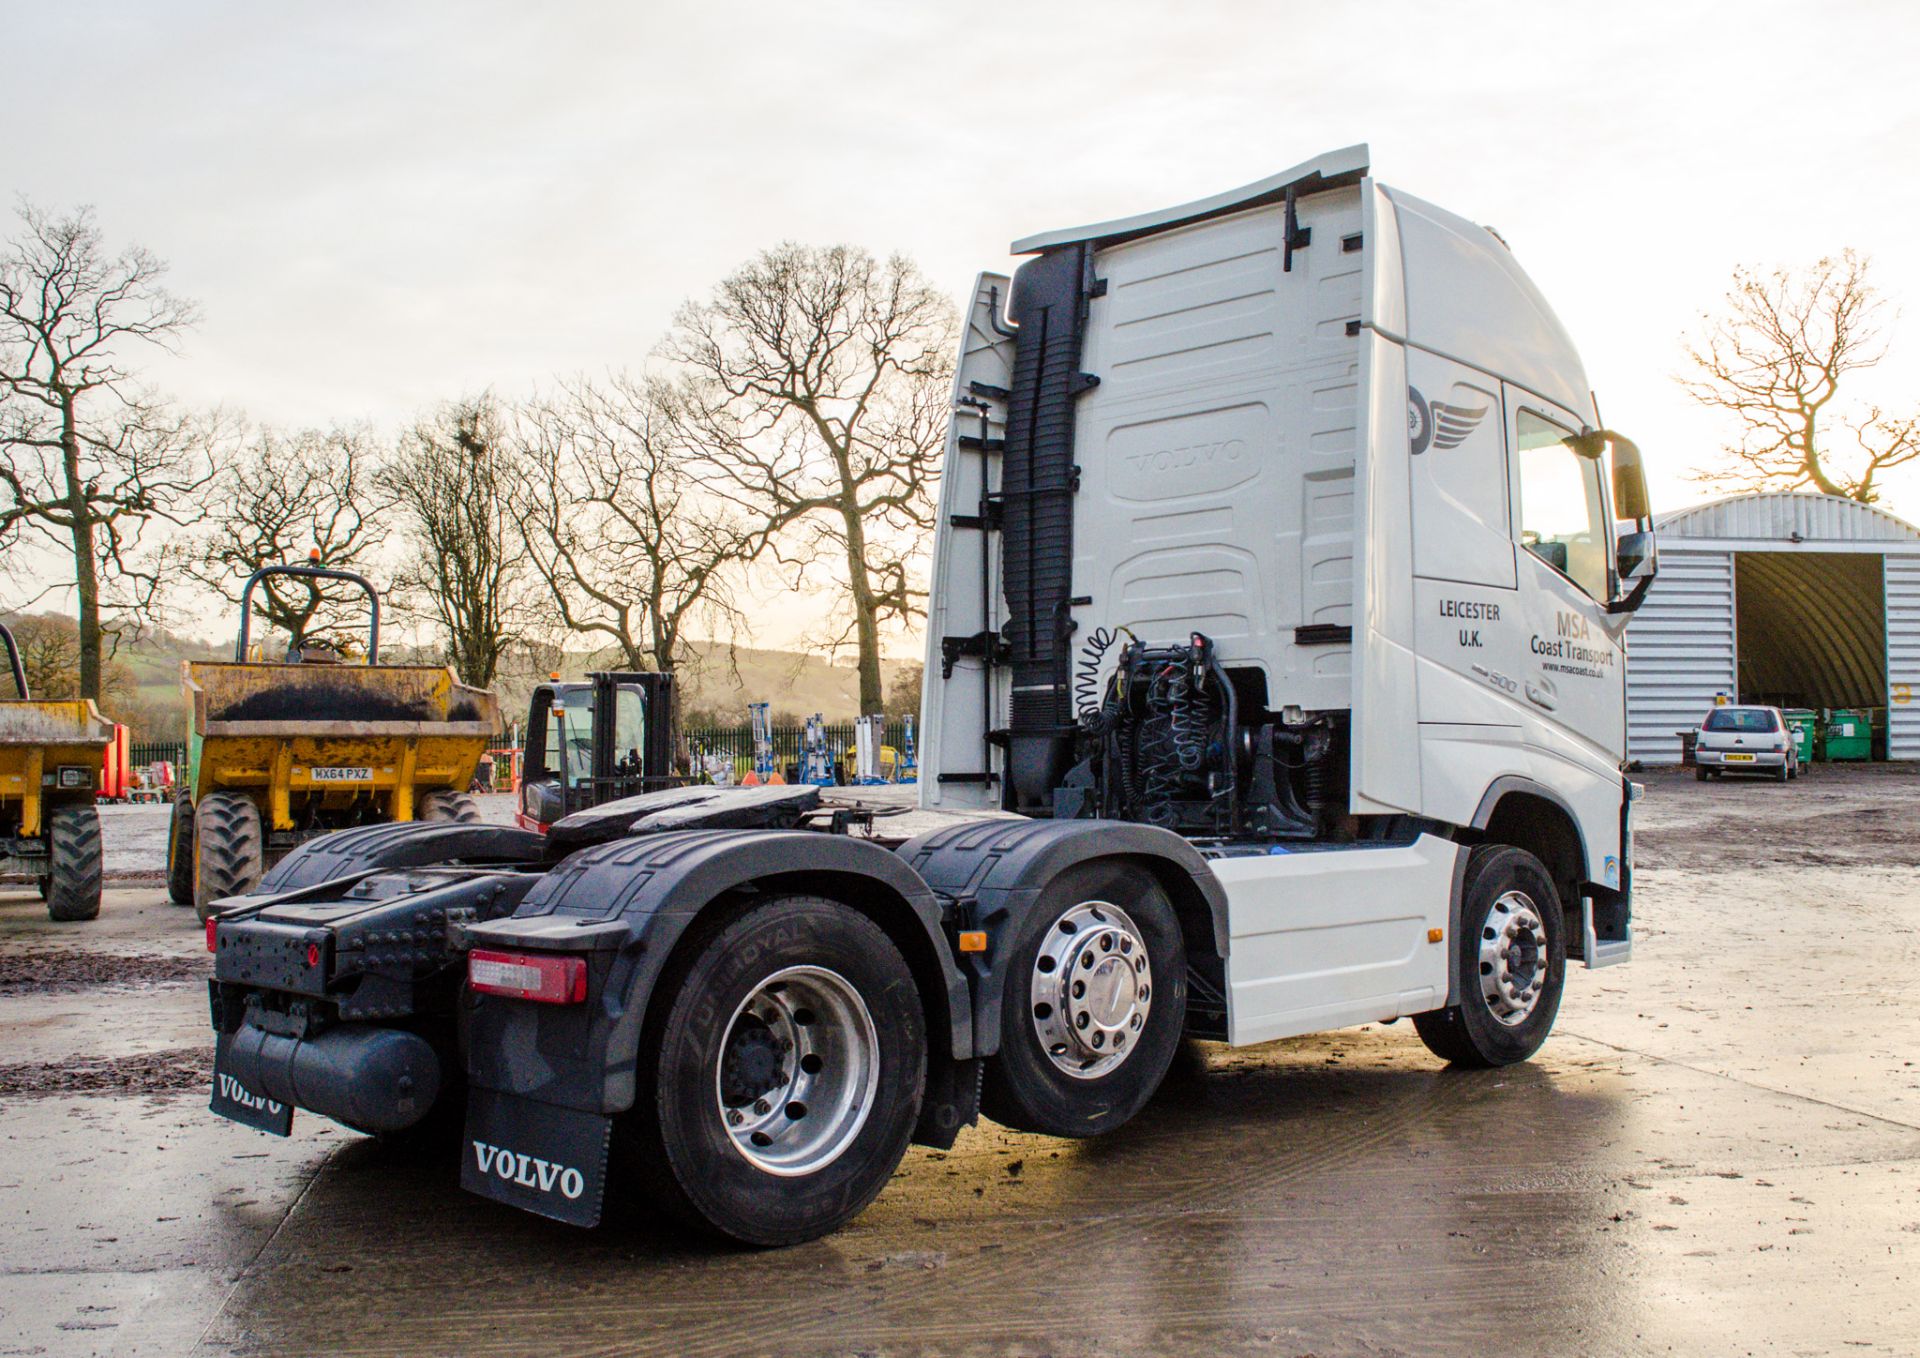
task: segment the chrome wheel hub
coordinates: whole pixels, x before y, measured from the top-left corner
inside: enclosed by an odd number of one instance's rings
[[[1482,928],[1479,949],[1479,969],[1482,991],[1492,1016],[1505,1026],[1518,1026],[1532,1014],[1544,989],[1548,973],[1548,942],[1544,922],[1534,901],[1522,891],[1506,891],[1494,903]]]
[[[784,1177],[815,1173],[841,1155],[858,1135],[873,1107],[879,1079],[879,1044],[869,1009],[853,986],[837,973],[821,967],[799,966],[781,970],[766,978],[735,1010],[722,1041],[715,1090],[719,1115],[737,1149],[759,1169]]]
[[[1137,1045],[1151,1009],[1152,977],[1145,937],[1126,913],[1110,903],[1093,901],[1079,904],[1060,917],[1048,931],[1037,954],[1030,984],[1030,1013],[1042,1048],[1056,1067],[1075,1078],[1098,1078],[1122,1064]]]

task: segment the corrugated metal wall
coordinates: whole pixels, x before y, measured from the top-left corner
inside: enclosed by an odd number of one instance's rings
[[[1884,588],[1887,612],[1887,650],[1890,693],[1888,757],[1892,759],[1920,759],[1920,557],[1890,554],[1884,558]]]
[[[1628,758],[1651,763],[1676,763],[1680,757],[1679,730],[1696,726],[1719,692],[1734,692],[1735,656],[1732,553],[1725,551],[1697,551],[1663,540],[1656,580],[1627,634]]]

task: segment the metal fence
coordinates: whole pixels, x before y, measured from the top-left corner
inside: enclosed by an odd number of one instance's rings
[[[738,765],[750,766],[753,752],[752,730],[749,724],[727,727],[693,727],[683,732],[686,749],[692,753],[727,754]],[[801,757],[804,726],[774,726],[770,732],[776,770],[785,773],[790,765],[797,765]],[[826,723],[823,728],[829,755],[838,762],[855,744],[855,723]],[[904,752],[906,724],[898,719],[885,723],[882,744]]]
[[[137,742],[130,745],[129,764],[136,768],[164,761],[183,766],[187,759],[187,745],[180,742]]]

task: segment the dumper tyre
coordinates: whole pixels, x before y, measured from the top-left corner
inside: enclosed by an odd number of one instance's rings
[[[99,915],[103,877],[103,860],[101,831],[97,812],[92,806],[54,808],[49,818],[49,871],[46,901],[50,919],[66,922],[90,920]]]
[[[214,902],[249,891],[265,873],[265,859],[262,822],[259,809],[251,800],[237,794],[221,792],[204,796],[195,810],[194,905],[202,921],[211,915]]]
[[[1159,1089],[1179,1045],[1185,1019],[1186,959],[1179,921],[1164,891],[1149,872],[1130,863],[1110,859],[1078,865],[1049,882],[1024,918],[1007,954],[999,1052],[985,1063],[981,1111],[995,1122],[1019,1130],[1066,1137],[1088,1137],[1114,1130],[1132,1118]]]
[[[449,791],[436,791],[423,797],[417,819],[424,822],[480,823],[483,818],[474,797],[468,793]]]
[[[174,801],[169,827],[167,859],[167,885],[170,902],[177,905],[192,905],[194,901],[194,808],[189,794],[182,792]]]
[[[1456,1066],[1486,1068],[1526,1061],[1544,1042],[1556,1017],[1565,978],[1565,916],[1553,879],[1539,859],[1525,850],[1508,845],[1483,845],[1472,848],[1463,882],[1461,924],[1454,942],[1459,980],[1457,1005],[1412,1016],[1416,1032],[1431,1052]]]
[[[862,1211],[885,1186],[907,1149],[923,1097],[927,1055],[925,1017],[912,972],[898,948],[874,922],[841,901],[789,894],[737,907],[693,928],[656,990],[640,1053],[634,1108],[618,1121],[618,1142],[625,1168],[640,1181],[641,1197],[696,1229],[744,1245],[764,1247],[798,1243],[830,1234]]]

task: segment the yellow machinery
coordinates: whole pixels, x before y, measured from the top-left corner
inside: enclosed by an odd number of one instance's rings
[[[17,701],[0,701],[0,867],[32,875],[54,921],[92,920],[99,912],[102,884],[102,849],[100,827],[94,804],[102,773],[104,751],[113,737],[113,727],[90,700],[32,702],[15,640],[5,626],[0,627]]]
[[[412,820],[478,820],[478,811],[468,791],[480,758],[500,730],[500,708],[495,693],[461,684],[446,666],[378,664],[378,601],[371,585],[358,575],[314,566],[278,566],[257,572],[243,593],[241,633],[234,662],[184,662],[183,688],[190,705],[188,765],[174,809],[168,852],[168,888],[176,903],[192,903],[204,919],[215,901],[250,890],[274,861],[308,838],[353,826]],[[332,652],[290,653],[285,663],[248,659],[247,598],[258,579],[277,574],[349,580],[366,590],[373,605],[366,664],[345,664]]]

